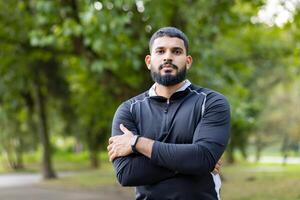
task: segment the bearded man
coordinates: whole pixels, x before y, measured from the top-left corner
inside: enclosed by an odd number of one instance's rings
[[[220,189],[221,183],[219,174],[214,172],[218,171],[219,167],[218,161],[225,150],[229,139],[230,125],[230,107],[225,97],[221,94],[212,90],[194,85],[186,78],[186,72],[190,69],[193,59],[188,53],[189,43],[185,34],[177,28],[171,27],[164,27],[154,33],[149,42],[150,55],[145,56],[145,62],[155,83],[149,90],[122,103],[116,111],[112,125],[112,136],[109,140],[108,151],[109,157],[114,166],[118,180],[122,186],[136,186],[136,200],[213,200],[220,199]]]

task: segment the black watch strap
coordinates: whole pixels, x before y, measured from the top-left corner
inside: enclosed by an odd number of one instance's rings
[[[134,138],[132,139],[131,146],[133,153],[138,153],[137,148],[136,150],[136,145],[138,141],[138,139],[142,136],[138,135],[134,135]]]

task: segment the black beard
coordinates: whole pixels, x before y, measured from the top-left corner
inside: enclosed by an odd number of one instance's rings
[[[151,76],[154,82],[158,82],[156,83],[166,86],[170,86],[175,85],[185,80],[186,76],[186,68],[185,66],[182,70],[178,70],[177,74],[175,75],[168,74],[164,75],[162,75],[158,72],[151,70]],[[175,65],[173,65],[174,70],[179,68]],[[161,69],[161,67],[158,68]]]

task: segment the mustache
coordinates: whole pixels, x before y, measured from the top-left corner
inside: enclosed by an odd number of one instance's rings
[[[171,65],[172,68],[176,70],[178,69],[178,66],[177,66],[171,62],[167,61],[168,62],[165,62],[159,66],[159,70],[162,70],[165,66],[166,65]]]

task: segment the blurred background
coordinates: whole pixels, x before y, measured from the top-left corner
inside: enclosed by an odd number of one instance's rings
[[[114,112],[121,102],[146,90],[153,84],[143,59],[148,52],[148,39],[157,29],[164,26],[174,26],[184,31],[190,40],[190,53],[194,59],[193,67],[188,73],[188,78],[195,84],[221,92],[229,99],[232,111],[232,126],[230,143],[223,158],[222,176],[223,180],[222,197],[226,200],[258,200],[272,199],[285,200],[300,199],[300,61],[300,0],[136,0],[12,0],[8,1],[0,0],[0,199],[65,199],[133,199],[133,190],[129,188],[121,188],[116,181],[113,169],[107,158],[106,148]]]

